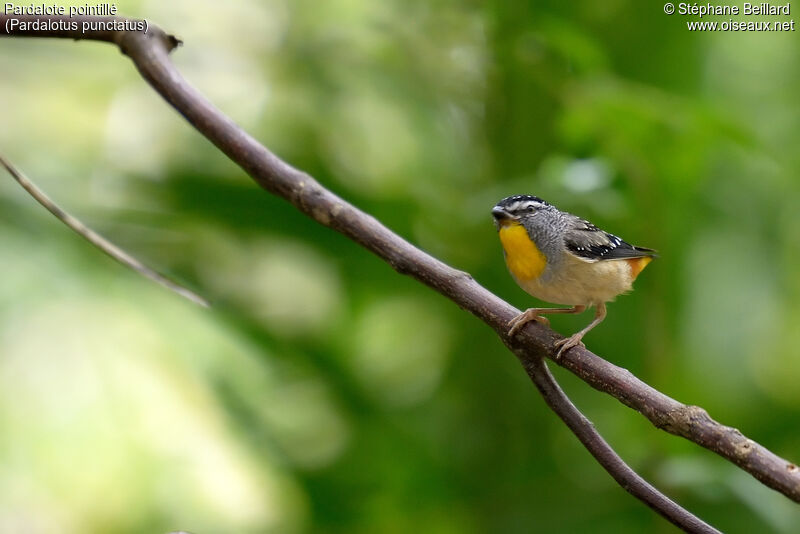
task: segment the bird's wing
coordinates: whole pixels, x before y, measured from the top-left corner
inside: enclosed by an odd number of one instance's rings
[[[652,249],[631,245],[620,238],[602,230],[586,220],[574,217],[565,235],[565,245],[569,252],[585,261],[592,262],[603,260],[623,259],[645,257],[656,257],[656,251]]]

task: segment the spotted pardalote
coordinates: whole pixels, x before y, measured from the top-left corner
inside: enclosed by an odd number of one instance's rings
[[[606,317],[606,304],[619,295],[630,290],[635,279],[656,255],[654,250],[632,245],[585,220],[563,211],[536,196],[518,195],[503,199],[494,206],[492,213],[502,245],[507,266],[513,278],[529,294],[544,301],[569,306],[562,308],[530,308],[509,322],[511,336],[530,321],[549,322],[541,315],[551,313],[573,314],[582,312],[593,305],[596,309],[595,317],[584,329],[558,342],[558,357],[570,348],[582,343],[582,337]]]

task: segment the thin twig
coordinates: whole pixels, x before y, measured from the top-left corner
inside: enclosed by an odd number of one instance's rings
[[[76,218],[68,213],[54,202],[17,168],[0,155],[0,163],[8,172],[35,200],[69,228],[116,261],[185,298],[197,304],[206,307],[210,306],[207,301],[195,293],[147,266],[123,250],[89,228]]]
[[[574,405],[556,382],[542,358],[529,358],[521,355],[524,368],[548,405],[563,421],[604,469],[611,475],[620,486],[677,526],[688,532],[697,533],[719,533],[717,529],[695,516],[667,497],[645,480],[629,466],[623,460],[596,430],[591,422]],[[516,353],[517,349],[511,348]]]

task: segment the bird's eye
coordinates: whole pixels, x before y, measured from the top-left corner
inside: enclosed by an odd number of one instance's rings
[[[534,207],[532,205],[528,205],[526,209],[527,212],[532,213],[534,211]]]

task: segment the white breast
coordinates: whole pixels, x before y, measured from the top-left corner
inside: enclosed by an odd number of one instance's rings
[[[631,290],[633,279],[630,266],[625,259],[588,262],[566,253],[564,260],[553,273],[546,273],[537,279],[523,282],[517,279],[518,284],[527,292],[537,298],[554,304],[591,306],[599,303],[612,301],[616,296]]]

